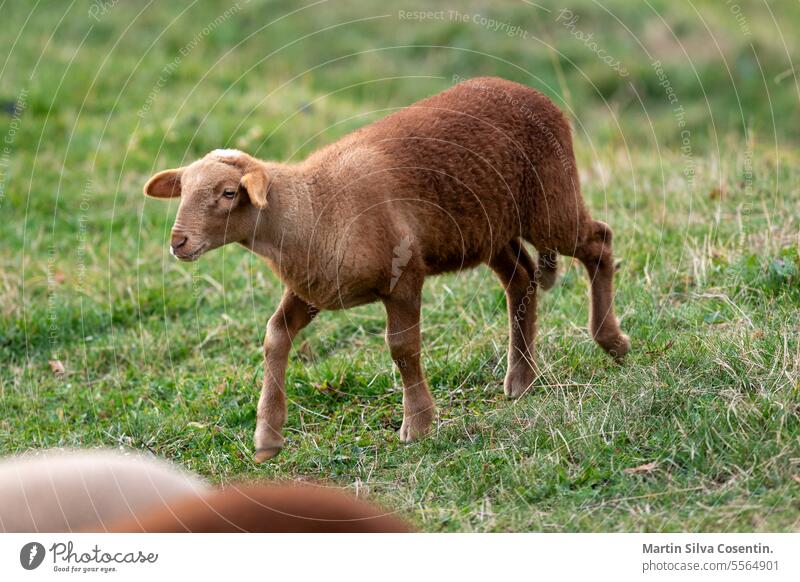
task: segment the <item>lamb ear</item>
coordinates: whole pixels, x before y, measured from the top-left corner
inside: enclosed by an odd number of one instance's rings
[[[261,167],[250,171],[241,178],[240,184],[246,191],[253,205],[260,209],[266,208],[267,204],[267,196],[270,185],[270,179],[266,172]]]
[[[156,174],[148,180],[144,187],[144,195],[157,198],[169,198],[181,196],[181,179],[184,168],[164,170]]]

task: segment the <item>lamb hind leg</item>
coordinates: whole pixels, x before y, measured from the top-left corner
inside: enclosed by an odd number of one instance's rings
[[[537,284],[534,278],[535,274],[530,272],[534,263],[521,243],[513,241],[505,247],[490,261],[489,265],[501,281],[506,291],[509,325],[508,367],[504,383],[504,390],[507,397],[518,398],[528,391],[536,378],[538,371],[535,361],[535,345],[537,298]]]
[[[590,230],[587,236],[583,236],[583,244],[573,254],[584,264],[591,282],[590,331],[596,342],[617,361],[621,361],[630,348],[630,340],[621,330],[614,312],[613,302],[614,294],[613,281],[615,270],[612,249],[612,231],[605,223],[598,221],[591,221],[588,226]]]
[[[425,436],[429,431],[435,417],[435,405],[426,382],[420,359],[421,334],[420,329],[421,284],[407,283],[414,278],[411,273],[405,272],[402,281],[384,301],[387,314],[386,342],[389,346],[392,359],[399,369],[403,382],[403,420],[399,435],[402,442],[410,442]]]
[[[257,409],[257,420],[254,440],[256,449],[255,458],[256,462],[262,462],[279,454],[284,442],[282,431],[287,416],[285,396],[285,372],[293,339],[317,314],[318,310],[295,295],[292,291],[287,289],[277,309],[268,322],[264,345],[265,367],[263,386]]]

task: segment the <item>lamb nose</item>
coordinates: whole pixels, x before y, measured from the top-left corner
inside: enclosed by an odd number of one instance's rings
[[[172,234],[171,239],[171,245],[174,250],[179,248],[183,246],[189,238],[181,234]]]

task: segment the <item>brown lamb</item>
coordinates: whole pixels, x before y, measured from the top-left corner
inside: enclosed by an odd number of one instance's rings
[[[387,312],[386,341],[404,382],[401,441],[413,441],[429,432],[436,411],[420,362],[420,308],[424,277],[488,264],[505,287],[510,329],[505,395],[514,399],[529,390],[538,375],[534,354],[537,286],[547,289],[555,283],[558,254],[576,257],[585,265],[591,280],[590,332],[600,346],[618,360],[630,350],[629,338],[621,332],[613,307],[612,231],[605,223],[593,220],[584,205],[574,158],[570,126],[563,114],[547,97],[528,87],[496,77],[467,80],[354,132],[297,163],[264,162],[236,150],[216,150],[188,166],[159,172],[146,183],[145,194],[159,198],[182,197],[171,236],[171,253],[187,262],[214,248],[236,241],[264,258],[285,284],[284,296],[268,324],[264,345],[265,371],[255,430],[256,460],[272,458],[283,447],[282,429],[286,419],[284,376],[293,338],[322,310],[335,310],[382,300]],[[539,253],[535,263],[521,242],[529,241]]]

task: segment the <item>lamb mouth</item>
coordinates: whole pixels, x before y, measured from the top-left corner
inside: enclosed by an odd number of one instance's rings
[[[191,262],[196,260],[206,251],[208,247],[208,243],[203,243],[202,245],[192,252],[187,254],[176,254],[171,248],[170,250],[174,257],[181,261],[186,262]]]

